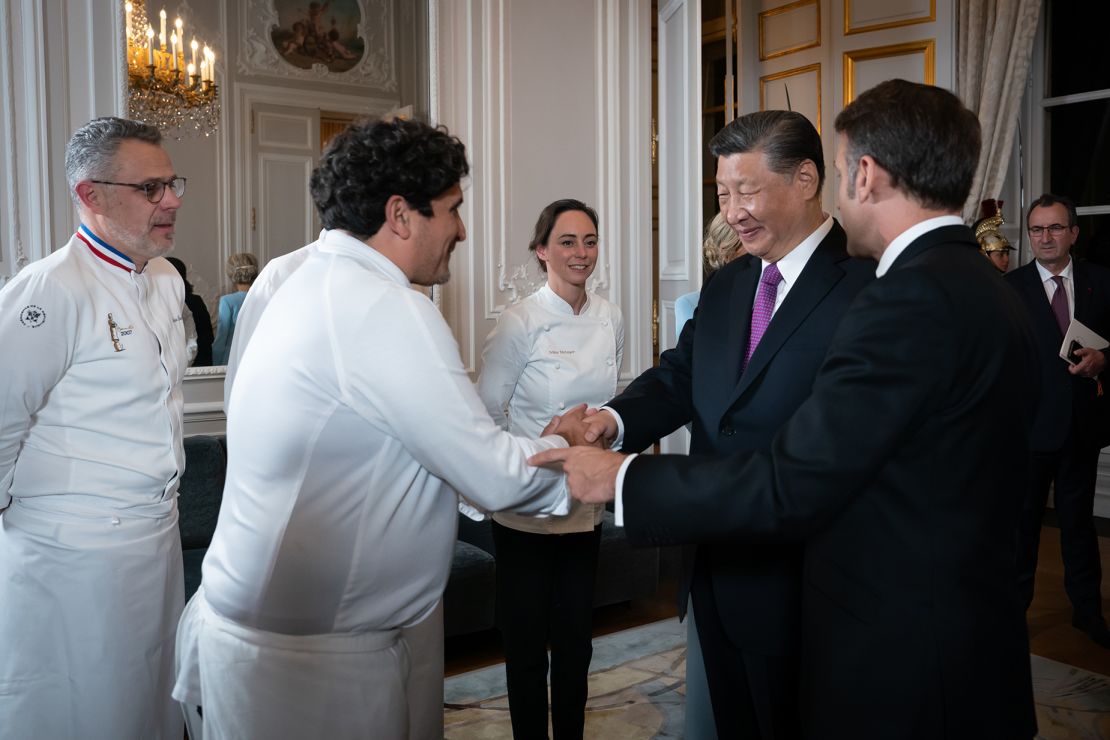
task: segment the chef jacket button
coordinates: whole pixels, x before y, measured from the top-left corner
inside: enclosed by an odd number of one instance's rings
[[[111,518],[111,522],[113,526],[119,526],[121,522],[119,518],[114,516]]]
[[[558,404],[558,408],[560,409],[564,409],[565,407],[565,402],[560,401]]]
[[[602,323],[603,326],[608,326],[609,322],[606,320],[605,319]]]
[[[555,369],[561,369],[561,363],[558,363],[558,361],[555,365]]]
[[[613,359],[611,358],[607,358],[606,363],[607,365],[612,366],[613,364]]]
[[[545,325],[542,329],[546,332],[550,331],[550,327],[549,325]]]

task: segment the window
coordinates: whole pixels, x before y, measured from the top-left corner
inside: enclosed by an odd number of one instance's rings
[[[1044,120],[1044,190],[1073,198],[1078,206],[1080,234],[1075,250],[1077,256],[1110,266],[1110,55],[1091,52],[1101,46],[1110,11],[1103,3],[1078,3],[1071,0],[1048,0],[1045,7],[1044,50],[1043,69],[1034,68],[1034,90],[1041,91]],[[1028,193],[1027,202],[1040,193]]]

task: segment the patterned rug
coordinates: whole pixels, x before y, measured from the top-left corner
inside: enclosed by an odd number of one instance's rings
[[[685,626],[671,619],[595,639],[586,716],[586,737],[632,740],[683,738],[685,675]],[[1037,656],[1032,656],[1033,682],[1041,740],[1098,740],[1110,737],[1110,678]],[[502,664],[449,678],[445,685],[445,737],[454,740],[508,740],[512,739]]]

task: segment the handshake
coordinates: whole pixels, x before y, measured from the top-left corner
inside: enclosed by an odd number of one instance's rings
[[[616,438],[618,433],[617,421],[611,413],[595,408],[590,408],[585,404],[579,404],[563,414],[553,417],[540,435],[544,436],[553,434],[563,437],[571,447],[585,445],[608,449]]]
[[[615,416],[607,411],[580,404],[564,414],[554,417],[543,431],[542,435],[556,434],[563,437],[571,447],[546,450],[529,458],[529,464],[563,470],[566,476],[568,489],[572,497],[586,503],[604,503],[614,499],[617,475],[626,455],[608,450],[618,436],[618,424]]]

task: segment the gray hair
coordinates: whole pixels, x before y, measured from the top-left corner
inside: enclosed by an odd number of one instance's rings
[[[112,177],[114,171],[113,160],[122,141],[132,139],[160,146],[163,137],[157,127],[137,121],[113,117],[100,117],[92,120],[76,131],[68,142],[65,152],[65,169],[70,198],[80,207],[80,202],[75,190],[76,185],[83,180]]]

